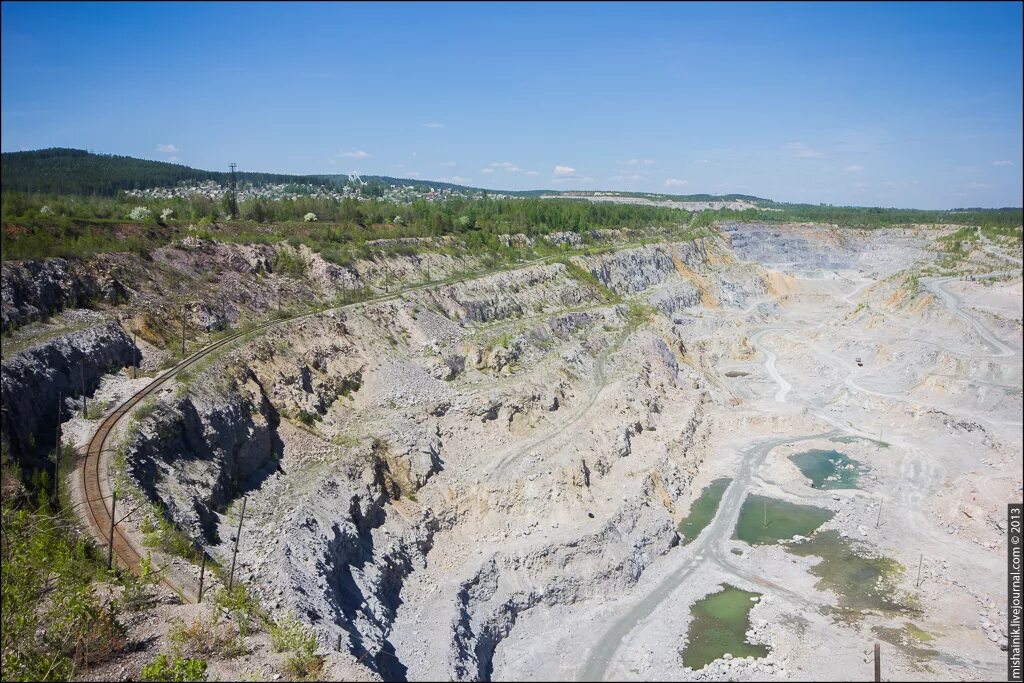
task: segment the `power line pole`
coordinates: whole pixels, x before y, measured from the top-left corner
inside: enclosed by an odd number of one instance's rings
[[[247,497],[243,497],[243,503],[234,545],[231,569],[229,579],[228,593],[230,594],[233,589],[233,580],[240,537],[247,501]]]
[[[80,367],[80,375],[82,395],[82,402],[83,406],[82,411],[82,415],[83,419],[87,419],[87,401],[85,380],[84,373],[84,358],[82,364]]]
[[[205,550],[202,554],[200,575],[199,580],[199,585],[198,598],[197,603],[201,603],[203,595],[205,573],[206,559],[206,555]]]
[[[54,457],[54,500],[59,506],[59,475],[62,440],[61,425],[62,409],[61,411],[62,401],[62,393],[59,392],[57,406],[56,429],[56,439]]]
[[[229,164],[230,170],[229,204],[229,218],[233,219],[237,218],[237,211],[236,178],[236,163],[233,162]]]
[[[109,535],[108,542],[107,571],[111,570],[113,562],[113,544],[115,521],[116,495],[116,490],[112,494]]]

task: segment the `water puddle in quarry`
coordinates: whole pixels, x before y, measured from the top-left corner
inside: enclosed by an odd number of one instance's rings
[[[746,497],[741,508],[733,537],[752,545],[774,544],[781,540],[789,539],[796,535],[808,536],[835,515],[829,510],[809,505],[801,505],[760,495],[751,494]]]
[[[707,596],[694,603],[691,608],[692,620],[687,632],[687,643],[681,653],[684,664],[695,670],[700,669],[728,653],[737,658],[751,657],[758,658],[765,657],[770,649],[764,645],[749,643],[746,639],[746,633],[750,628],[750,613],[760,594],[739,589],[726,584],[721,591]]]
[[[678,530],[682,537],[681,545],[686,545],[694,540],[716,515],[720,502],[725,491],[732,480],[731,478],[720,478],[714,480],[703,490],[698,498],[692,503],[689,514],[679,523]]]
[[[888,627],[876,626],[871,629],[873,634],[881,640],[891,644],[909,657],[913,666],[919,670],[931,671],[931,667],[920,661],[939,658],[941,653],[927,644],[935,640],[935,635],[924,630],[909,622],[904,622],[903,627]]]
[[[786,544],[787,551],[796,555],[817,557],[822,560],[811,568],[811,573],[820,578],[816,586],[822,590],[829,590],[838,596],[838,605],[834,611],[845,620],[856,620],[865,612],[878,612],[891,615],[916,613],[918,609],[912,596],[901,596],[898,586],[899,580],[905,569],[901,563],[883,556],[871,554],[834,530],[819,532],[803,543]]]
[[[831,489],[845,489],[858,488],[858,481],[860,476],[867,468],[857,461],[850,458],[840,451],[812,449],[804,452],[791,455],[790,459],[811,482],[812,488],[824,490]]]

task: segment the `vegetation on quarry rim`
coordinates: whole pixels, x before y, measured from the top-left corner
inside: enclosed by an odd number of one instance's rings
[[[517,234],[535,237],[559,232],[574,233],[584,244],[593,240],[588,231],[598,229],[703,228],[721,221],[753,221],[770,223],[809,222],[856,228],[876,228],[909,225],[956,225],[982,228],[989,236],[1020,241],[1024,210],[1017,208],[993,209],[922,210],[779,203],[747,196],[758,208],[739,210],[725,208],[697,212],[654,205],[588,202],[580,193],[541,200],[532,192],[492,194],[486,191],[443,183],[387,178],[353,181],[343,176],[294,176],[258,173],[239,173],[240,182],[253,189],[273,182],[286,183],[287,194],[281,198],[253,197],[232,204],[227,193],[219,198],[199,194],[162,197],[130,196],[125,192],[140,188],[169,187],[188,180],[227,183],[227,174],[196,170],[174,164],[56,149],[3,154],[2,229],[0,236],[3,260],[54,257],[83,257],[107,251],[132,251],[144,256],[154,249],[190,235],[243,244],[269,244],[287,240],[308,246],[329,261],[343,265],[381,249],[366,242],[411,238],[456,238],[457,245],[436,239],[434,245],[413,240],[387,246],[394,254],[433,251],[488,253],[511,249],[507,236]],[[421,194],[413,201],[392,201],[383,196],[384,188],[397,186],[415,188]],[[692,196],[666,196],[674,201],[728,199],[734,197]],[[439,189],[462,193],[426,200]],[[325,188],[344,189],[350,195],[324,194]],[[533,251],[546,248],[538,242]]]

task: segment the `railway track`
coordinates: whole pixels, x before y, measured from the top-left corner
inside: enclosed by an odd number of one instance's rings
[[[360,305],[390,300],[415,291],[481,278],[499,271],[495,270],[438,282],[432,282],[408,287],[365,300],[269,321],[231,334],[193,353],[165,372],[144,388],[135,393],[102,420],[87,445],[84,456],[77,462],[85,501],[76,508],[92,534],[103,547],[113,547],[112,558],[114,566],[140,574],[144,553],[119,526],[126,516],[122,513],[111,534],[111,520],[119,514],[112,502],[113,486],[110,480],[108,467],[111,450],[111,437],[118,424],[129,415],[139,403],[157,392],[181,372],[218,350],[245,336],[260,332],[272,327],[319,315],[329,310],[346,310]],[[161,577],[161,582],[177,594],[186,602],[194,602],[192,588],[178,583],[165,572],[164,568],[153,568]],[[547,256],[522,262],[507,270],[516,270],[552,260],[555,256]]]
[[[79,461],[80,475],[85,499],[84,503],[86,520],[94,536],[106,546],[113,545],[113,562],[117,567],[140,573],[142,565],[143,553],[115,522],[111,535],[111,521],[118,513],[112,497],[113,488],[109,478],[108,469],[112,435],[117,425],[131,413],[139,403],[157,392],[182,371],[241,337],[296,318],[290,318],[273,321],[234,333],[196,352],[162,374],[144,388],[134,394],[101,421],[96,431],[87,445],[84,457]],[[179,585],[158,569],[162,577],[162,582],[185,600],[191,602],[192,592],[190,588]],[[122,512],[121,521],[126,516]]]

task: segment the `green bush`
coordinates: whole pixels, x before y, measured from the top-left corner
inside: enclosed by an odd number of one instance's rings
[[[183,658],[178,654],[170,655],[161,653],[151,663],[144,666],[141,672],[141,680],[147,682],[180,682],[207,681],[207,664],[204,660],[195,658]]]
[[[124,645],[124,632],[117,620],[118,606],[112,602],[102,603],[93,590],[93,582],[99,571],[99,565],[91,554],[88,541],[76,533],[74,523],[52,510],[48,498],[42,497],[38,508],[28,508],[25,500],[6,496],[2,508],[2,570],[0,574],[0,616],[0,679],[5,680],[43,681],[68,679],[76,667],[103,661],[117,653]]]
[[[285,665],[288,673],[298,678],[310,678],[316,676],[323,667],[323,659],[315,654],[318,647],[318,642],[316,636],[293,616],[286,616],[269,625],[269,632],[273,649],[277,652],[289,652]]]

